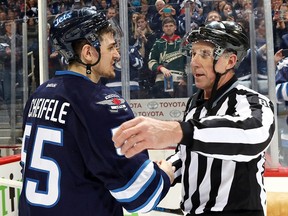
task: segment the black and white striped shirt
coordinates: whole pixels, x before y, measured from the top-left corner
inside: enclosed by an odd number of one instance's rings
[[[175,180],[181,179],[182,185],[182,193],[181,208],[185,213],[196,214],[200,214],[206,212],[213,212],[257,210],[265,211],[266,196],[263,183],[264,164],[265,160],[264,154],[272,138],[275,128],[273,109],[273,104],[269,99],[258,93],[239,84],[234,76],[226,85],[220,88],[217,92],[212,108],[207,110],[207,101],[203,100],[203,91],[197,92],[189,101],[185,115],[185,120],[181,124],[184,136],[177,148],[176,154],[169,159],[176,167],[175,176]]]

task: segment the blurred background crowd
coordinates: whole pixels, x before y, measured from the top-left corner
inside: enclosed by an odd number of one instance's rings
[[[175,19],[175,30],[167,33],[178,36],[180,37],[171,39],[168,44],[174,43],[174,47],[186,32],[186,27],[185,8],[189,7],[190,13],[190,29],[196,29],[208,22],[215,20],[232,20],[241,24],[249,35],[249,20],[252,13],[255,20],[255,32],[257,51],[257,57],[258,63],[257,67],[259,76],[263,79],[267,78],[267,70],[265,60],[266,43],[264,14],[263,11],[264,1],[238,0],[215,0],[213,1],[201,0],[128,0],[129,26],[129,45],[134,47],[141,54],[143,65],[133,68],[129,71],[134,71],[133,79],[137,81],[139,85],[139,89],[143,89],[142,94],[135,95],[136,98],[167,97],[184,97],[188,95],[184,92],[178,94],[164,93],[159,95],[154,92],[162,91],[157,87],[153,91],[153,87],[157,82],[157,71],[159,66],[167,66],[169,69],[174,70],[173,62],[170,64],[166,58],[160,60],[157,56],[168,50],[157,50],[153,49],[154,59],[148,58],[156,41],[168,34],[164,31],[163,24],[163,20],[169,17]],[[16,21],[16,33],[19,38],[19,44],[22,33],[21,23],[27,20],[28,28],[28,50],[34,52],[34,58],[37,60],[38,47],[38,0],[0,0],[0,42],[4,42],[9,44],[9,21]],[[47,18],[48,22],[47,29],[48,30],[55,16],[61,12],[75,8],[88,7],[93,7],[106,13],[108,19],[119,19],[119,0],[47,0]],[[278,50],[288,48],[288,36],[287,32],[288,10],[288,6],[284,0],[271,0],[271,9],[273,18],[274,48],[275,54]],[[65,65],[57,53],[53,52],[53,47],[49,45],[49,77],[53,76],[55,70],[63,68]],[[243,80],[249,80],[251,72],[251,68],[247,68],[251,60],[247,57],[242,67],[240,67],[237,73],[239,78]],[[39,79],[37,73],[37,61],[35,63],[35,73],[37,86],[39,84]],[[175,71],[185,71],[185,61],[181,68],[176,68]],[[131,52],[130,61],[138,57],[135,53]],[[185,74],[181,74],[181,78],[185,83]],[[163,40],[167,43],[167,38]],[[160,78],[161,83],[164,80]],[[8,35],[7,39],[4,35]]]

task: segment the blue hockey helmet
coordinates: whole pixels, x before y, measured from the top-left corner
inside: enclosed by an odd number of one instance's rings
[[[88,8],[82,8],[64,12],[56,17],[50,30],[50,34],[54,48],[65,58],[67,62],[75,59],[75,55],[74,51],[72,47],[72,42],[81,39],[85,39],[93,46],[99,51],[100,47],[100,43],[97,32],[104,28],[109,27],[110,23],[106,18],[105,14],[94,9]]]

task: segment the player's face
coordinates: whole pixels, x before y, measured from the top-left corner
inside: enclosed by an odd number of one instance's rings
[[[114,66],[113,66],[116,60],[117,62],[120,58],[120,55],[118,51],[118,48],[112,33],[108,33],[108,34],[103,35],[103,41],[99,42],[101,43],[100,53],[101,51],[101,58],[99,63],[95,66],[95,70],[98,74],[100,77],[113,78],[115,77]]]

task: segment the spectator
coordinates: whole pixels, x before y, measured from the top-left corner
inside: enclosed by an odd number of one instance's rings
[[[138,97],[143,98],[151,98],[151,89],[155,82],[155,78],[156,74],[151,71],[148,66],[148,64],[149,54],[151,50],[156,39],[156,36],[150,27],[146,17],[144,15],[140,14],[136,19],[137,28],[133,36],[130,40],[130,44],[133,45],[140,46],[139,51],[142,57],[144,62],[143,66],[139,71],[140,96]]]
[[[166,17],[162,22],[162,29],[164,33],[160,39],[156,40],[150,53],[148,65],[151,71],[156,72],[156,78],[155,83],[152,90],[153,97],[158,98],[185,97],[187,96],[185,67],[185,58],[180,51],[181,37],[175,34],[176,28],[176,21],[170,17]],[[170,87],[169,89],[165,87]]]
[[[236,13],[241,10],[243,10],[242,2],[245,2],[245,0],[230,0],[230,2],[232,5]]]
[[[72,5],[72,9],[81,9],[84,5],[84,4],[83,0],[74,0],[74,4]]]
[[[159,13],[161,16],[161,20],[162,20],[167,17],[171,17],[174,18],[176,14],[176,10],[173,8],[174,7],[168,4],[164,4],[166,5],[159,11]]]
[[[279,7],[283,4],[283,0],[271,0],[271,5],[272,11],[274,11],[278,9],[279,9]],[[246,0],[249,1],[251,2],[251,0]]]
[[[37,0],[29,0],[30,10],[31,10],[33,14],[32,17],[38,17],[38,7]]]
[[[106,18],[109,19],[116,18],[118,20],[117,16],[118,18],[118,12],[116,8],[112,7],[108,7],[107,11],[106,12]]]
[[[110,7],[112,7],[119,11],[119,0],[111,0]]]
[[[150,17],[149,22],[149,24],[151,28],[158,38],[162,35],[162,28],[161,23],[162,23],[160,11],[164,8],[165,4],[165,1],[163,0],[156,0],[155,4],[156,10],[156,11],[152,17]]]
[[[274,48],[275,52],[281,49],[282,36],[287,33],[287,30],[282,28],[278,28],[281,26],[279,25],[277,25],[280,17],[279,14],[280,16],[279,10],[282,4],[283,4],[283,0],[271,0],[272,13],[273,19],[272,17],[273,25],[273,36]]]
[[[213,21],[221,21],[222,17],[221,19],[221,16],[217,11],[213,10],[214,11],[210,11],[207,15],[205,22],[206,23]]]
[[[220,14],[222,18],[221,19],[221,20],[226,21],[236,21],[236,15],[232,4],[227,2],[222,9],[222,11],[220,11]]]
[[[73,6],[74,0],[63,0],[62,3],[61,9],[62,7],[62,12],[69,10],[71,10]]]
[[[134,12],[140,12],[141,4],[142,4],[141,0],[128,0],[128,7],[129,11],[133,13]]]
[[[51,1],[49,5],[48,3],[48,5],[50,9],[51,14],[56,15],[60,13],[61,11],[60,12],[61,8],[61,5],[59,1],[57,0],[56,1],[54,0],[52,2]]]
[[[4,35],[5,33],[5,23],[7,18],[7,14],[4,10],[0,10],[0,36]]]
[[[275,53],[274,57],[276,68],[276,75],[275,79],[276,83],[276,100],[277,104],[284,104],[286,109],[287,109],[288,105],[288,56],[284,56],[282,52],[283,50],[281,49]],[[287,163],[288,159],[288,151],[286,146],[286,149],[283,145],[279,145],[279,152],[280,156],[282,156],[281,160]],[[281,138],[286,135],[286,138],[288,133],[287,131],[288,117],[286,114],[286,126],[282,132],[281,130]],[[287,138],[284,140],[287,142]]]
[[[83,6],[86,7],[95,7],[92,5],[92,0],[83,0]],[[96,8],[94,8],[94,9],[95,9]]]
[[[109,6],[106,1],[107,0],[101,0],[98,8],[97,9],[101,11],[106,12],[106,10],[107,10]]]
[[[28,18],[27,23],[27,28],[28,44],[28,50],[30,46],[34,47],[34,43],[38,43],[38,25],[35,18],[30,18],[32,17]]]
[[[276,35],[276,41],[278,42],[279,46],[278,50],[279,49],[284,49],[288,48],[287,38],[288,36],[287,32],[288,30],[288,24],[287,26],[288,18],[288,6],[286,3],[282,3],[278,11],[277,9],[274,13],[273,21],[276,23],[275,29],[276,27],[275,37]]]
[[[265,20],[263,19],[257,19],[255,20],[256,32],[256,46],[259,48],[265,44],[266,44],[266,37]]]
[[[253,11],[253,5],[251,1],[252,0],[243,0],[242,3],[242,7],[244,11],[248,10]]]
[[[4,49],[1,50],[1,58],[3,66],[3,86],[4,100],[8,108],[8,113],[10,120],[11,124],[11,100],[12,100],[11,96],[12,86],[15,90],[16,96],[21,101],[18,101],[18,105],[22,105],[21,98],[22,100],[22,95],[20,90],[23,86],[22,55],[22,36],[18,34],[13,35],[12,29],[12,25],[16,25],[16,23],[8,20],[5,24],[5,35],[0,37],[0,42],[3,47],[4,44]],[[12,37],[15,37],[15,55],[17,56],[12,56],[13,53],[11,52],[13,48],[12,45]],[[12,71],[12,64],[15,64],[16,71]],[[11,62],[12,57],[15,58],[15,62]],[[14,76],[15,80],[12,79]]]
[[[27,22],[27,35],[28,45],[27,43],[28,52],[33,52],[34,74],[33,75],[35,79],[35,85],[38,86],[39,86],[40,82],[39,77],[39,55],[38,36],[38,25],[36,21],[36,18],[29,18]],[[29,79],[29,93],[31,93],[33,89],[33,81],[30,77]],[[29,59],[28,61],[29,69],[27,70],[32,71],[32,66],[30,63]]]
[[[53,22],[53,18],[54,20],[55,15],[52,14],[50,10],[50,9],[47,8],[47,24],[50,24],[50,26]]]
[[[253,72],[252,70],[253,70],[251,66],[251,60],[252,56],[251,55],[253,51],[255,52],[257,65],[257,72],[256,70],[257,76],[258,82],[259,90],[261,93],[266,94],[268,93],[267,82],[268,77],[267,70],[266,49],[266,42],[264,45],[264,41],[263,37],[261,40],[261,35],[259,35],[259,38],[256,37],[256,45],[259,45],[253,50],[249,49],[246,56],[243,59],[239,67],[235,69],[235,73],[239,81],[249,87],[251,86],[251,76]],[[249,24],[247,20],[242,19],[237,22],[237,23],[245,29],[245,32],[249,33]],[[258,26],[256,30],[256,35],[257,37],[257,34],[264,34],[262,27],[263,26],[259,26],[261,22],[261,21],[257,19],[256,21],[256,25],[259,25]],[[264,81],[264,85],[262,84]]]
[[[203,13],[202,2],[199,0],[183,0],[180,6],[179,16],[180,14],[184,14],[185,13],[185,9],[188,5],[188,7],[192,7],[194,9],[192,10],[193,12],[195,11],[200,12],[202,15]],[[191,6],[190,4],[193,3],[195,4]],[[201,13],[200,11],[198,10],[201,10]],[[191,8],[189,9],[191,10]]]
[[[136,19],[139,15],[141,13],[137,12],[133,12],[130,17],[129,17],[131,21],[129,23],[129,27],[128,25],[129,29],[129,38],[133,37],[135,33],[135,31],[137,27]],[[129,43],[132,45],[134,44]]]
[[[180,14],[181,10],[181,2],[182,4],[183,0],[165,0],[165,3],[168,4],[173,7],[176,13],[175,15],[177,18]]]
[[[214,6],[215,10],[221,14],[221,13],[223,10],[223,9],[227,2],[226,0],[222,0],[218,1],[215,1]]]
[[[190,26],[190,30],[195,29],[197,29],[199,26],[200,25],[204,23],[203,9],[196,4],[196,2],[192,1],[190,2],[188,2],[190,11],[189,12],[191,20]],[[182,38],[186,32],[186,22],[185,13],[181,13],[179,17],[178,18],[178,33]]]
[[[95,7],[96,8],[98,9],[96,10],[100,10],[101,6],[101,0],[92,0],[91,5]]]
[[[14,8],[8,8],[7,13],[7,20],[13,21],[17,19],[17,17],[14,10],[12,9]]]
[[[166,3],[164,7],[158,12],[160,15],[160,20],[161,22],[159,23],[162,23],[163,20],[168,17],[172,18],[176,20],[177,16],[176,15],[176,10],[170,5]],[[159,34],[162,35],[164,33],[162,29],[162,27],[158,34],[158,38],[159,38]]]
[[[8,1],[6,0],[0,0],[0,5],[2,9],[6,10],[9,6]]]
[[[142,2],[140,10],[140,14],[145,15],[147,17],[152,17],[153,13],[153,12],[149,6],[147,2],[147,0],[142,0]]]

